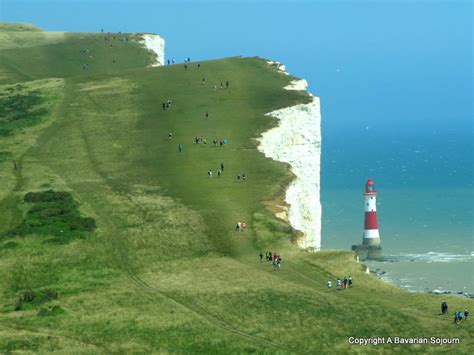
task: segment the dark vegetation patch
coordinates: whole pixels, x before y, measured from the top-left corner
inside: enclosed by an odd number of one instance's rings
[[[4,96],[0,96],[0,136],[7,136],[13,134],[15,130],[21,129],[25,127],[31,126],[39,122],[42,117],[48,112],[46,108],[42,107],[39,107],[44,101],[39,91],[32,91],[27,94],[13,93],[13,87],[10,91],[10,95]]]
[[[14,351],[21,350],[25,350],[34,351],[38,349],[39,345],[37,342],[31,340],[25,339],[21,339],[19,340],[11,340],[7,341],[4,345],[1,346],[2,351],[4,351],[7,353]]]
[[[269,246],[273,245],[277,243],[281,240],[287,239],[290,234],[291,236],[294,232],[293,228],[287,223],[278,219],[271,212],[264,210],[266,211],[254,213],[254,218],[253,227],[256,233],[256,241],[257,245],[260,249],[264,249]]]
[[[1,246],[3,247],[1,248],[6,249],[15,249],[18,245],[17,243],[12,241],[9,241]]]
[[[7,160],[11,158],[12,157],[12,153],[7,151],[0,151],[0,162],[6,161]]]
[[[25,195],[24,201],[33,205],[26,214],[22,223],[7,233],[7,235],[16,235],[23,236],[31,234],[37,234],[55,236],[47,241],[56,244],[64,244],[76,237],[83,237],[92,232],[96,229],[96,224],[94,219],[90,217],[81,217],[78,209],[78,205],[69,192],[58,192],[51,190],[41,192],[30,192]]]
[[[51,290],[43,290],[41,291],[25,291],[19,294],[16,301],[15,305],[14,310],[17,311],[28,309],[33,309],[40,305],[50,301],[57,300],[58,298],[58,292]]]
[[[42,307],[38,313],[37,316],[42,317],[48,316],[52,316],[59,315],[65,313],[65,312],[60,306],[56,305],[48,307]]]

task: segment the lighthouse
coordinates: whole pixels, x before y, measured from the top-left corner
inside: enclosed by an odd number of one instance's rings
[[[365,218],[364,222],[363,245],[372,246],[380,246],[380,237],[379,233],[377,216],[376,205],[376,198],[377,194],[374,183],[371,179],[368,179],[365,185],[364,200]]]
[[[353,245],[352,248],[358,255],[361,260],[370,260],[382,258],[382,251],[378,226],[376,203],[377,192],[374,183],[371,179],[367,179],[365,186],[365,190],[363,194],[364,198],[364,228],[362,244],[360,245]]]

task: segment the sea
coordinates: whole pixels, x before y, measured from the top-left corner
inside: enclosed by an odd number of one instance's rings
[[[322,232],[322,247],[348,250],[362,241],[363,223],[363,188],[367,178],[374,179],[378,193],[377,206],[381,239],[385,261],[370,263],[369,267],[384,279],[410,291],[428,291],[474,293],[473,90],[472,25],[473,1],[356,1],[264,0],[126,1],[106,0],[99,2],[39,2],[31,0],[4,0],[0,6],[0,21],[32,22],[50,31],[111,31],[156,33],[166,38],[165,56],[179,62],[188,57],[195,61],[234,56],[257,56],[282,62],[290,73],[308,81],[310,91],[321,99],[322,130],[321,200],[323,209]]]

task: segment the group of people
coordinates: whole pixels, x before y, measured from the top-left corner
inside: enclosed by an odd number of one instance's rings
[[[172,102],[169,98],[167,101],[162,103],[162,107],[164,111],[165,110],[171,107]]]
[[[463,320],[467,320],[469,316],[469,312],[466,308],[464,312],[460,311],[455,311],[454,314],[454,323],[457,324]],[[447,315],[448,313],[448,305],[446,301],[442,301],[441,304],[441,311],[442,315]]]
[[[353,280],[351,276],[347,277],[344,277],[342,281],[339,277],[336,281],[336,290],[343,290],[349,288],[353,286]],[[330,280],[327,281],[327,286],[328,290],[331,290],[332,288],[332,281]]]
[[[454,323],[456,324],[460,323],[463,319],[466,320],[468,319],[469,315],[469,311],[466,309],[464,312],[460,311],[456,311],[454,315]]]
[[[217,143],[219,143],[221,147],[225,146],[228,144],[228,140],[225,138],[218,141],[218,140],[214,138],[213,140],[213,144],[215,148],[217,145]],[[195,136],[195,143],[197,144],[201,144],[207,145],[207,141],[208,142],[206,138],[202,136]]]
[[[280,270],[281,266],[282,259],[280,254],[278,253],[267,251],[265,254],[265,255],[261,251],[259,254],[260,262],[263,262],[263,259],[264,257],[265,256],[266,261],[272,262],[272,263],[274,270]]]
[[[217,177],[220,178],[224,170],[224,163],[222,162],[221,161],[220,168],[217,169]],[[213,171],[214,170],[210,169],[208,171],[208,177],[211,178],[213,177]]]
[[[239,221],[236,225],[235,231],[239,231],[237,232],[243,231],[247,228],[247,224],[245,222],[241,222]]]

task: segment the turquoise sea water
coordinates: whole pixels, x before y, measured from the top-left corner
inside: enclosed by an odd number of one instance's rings
[[[472,1],[324,1],[296,0],[248,1],[226,0],[127,1],[105,0],[98,2],[73,1],[3,0],[0,4],[0,21],[34,22],[48,30],[73,31],[113,31],[158,33],[166,39],[166,57],[179,61],[189,56],[195,61],[237,55],[266,57],[284,63],[291,74],[307,79],[311,92],[321,98],[322,120],[322,166],[321,187],[323,211],[322,247],[348,249],[362,240],[363,218],[362,190],[367,177],[374,179],[377,185],[379,223],[384,252],[396,261],[369,266],[386,270],[386,278],[411,290],[442,289],[474,293],[474,243],[473,140]]]

